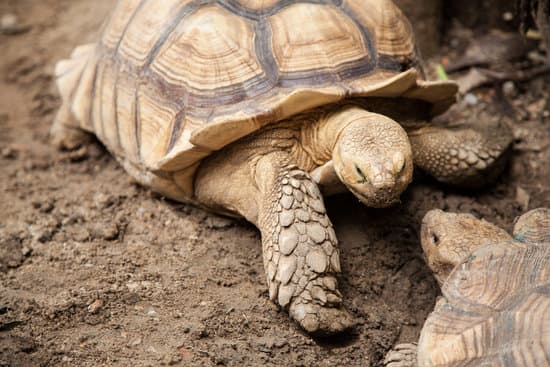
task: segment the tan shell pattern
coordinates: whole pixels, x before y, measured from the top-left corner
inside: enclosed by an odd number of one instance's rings
[[[58,80],[62,95],[72,99],[71,107],[82,128],[93,132],[119,159],[155,172],[178,172],[184,180],[191,180],[199,161],[214,151],[268,124],[314,107],[357,96],[406,97],[422,99],[433,103],[436,112],[446,109],[454,100],[456,85],[450,82],[425,82],[421,80],[411,27],[399,9],[389,0],[142,0],[124,0],[117,3],[112,15],[103,28],[100,40],[90,51],[79,79],[68,92]]]
[[[535,245],[512,241],[508,243],[483,246],[466,261],[455,268],[442,288],[443,298],[439,300],[434,311],[428,318],[422,331],[419,343],[419,367],[428,366],[550,366],[550,243]]]

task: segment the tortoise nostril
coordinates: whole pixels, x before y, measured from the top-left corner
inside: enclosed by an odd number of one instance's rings
[[[438,246],[440,242],[440,238],[436,234],[432,232],[431,235],[432,241],[435,246]]]

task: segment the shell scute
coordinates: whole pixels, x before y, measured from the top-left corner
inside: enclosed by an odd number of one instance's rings
[[[154,172],[187,170],[177,175],[190,181],[180,184],[191,189],[193,176],[199,161],[212,152],[271,123],[315,107],[337,102],[347,97],[406,97],[424,100],[434,104],[434,112],[445,110],[454,100],[456,85],[451,82],[424,82],[418,65],[410,23],[390,0],[295,0],[120,0],[103,30],[101,40],[89,58],[74,93],[65,93],[82,128],[93,131],[120,159]]]

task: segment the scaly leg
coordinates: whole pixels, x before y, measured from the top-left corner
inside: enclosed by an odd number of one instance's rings
[[[352,318],[342,305],[342,296],[338,290],[336,276],[340,269],[339,254],[336,237],[330,221],[326,213],[321,194],[309,175],[291,164],[286,154],[277,152],[264,155],[254,164],[248,165],[242,154],[238,158],[233,158],[231,153],[209,160],[198,174],[196,184],[196,197],[209,207],[221,207],[238,212],[255,224],[261,230],[264,262],[270,298],[284,309],[308,332],[315,335],[328,335],[338,333],[353,326]]]
[[[415,165],[442,182],[465,187],[479,187],[492,182],[504,170],[513,138],[509,127],[501,122],[487,121],[474,125],[469,125],[457,127],[443,127],[432,125],[426,125],[420,128],[408,131],[413,153]]]

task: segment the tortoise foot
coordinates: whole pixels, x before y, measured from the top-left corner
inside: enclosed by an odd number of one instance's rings
[[[50,130],[50,138],[53,145],[59,149],[63,149],[72,150],[80,147],[87,144],[91,141],[91,135],[88,133],[76,127],[68,127],[60,123],[55,123]]]
[[[350,313],[341,306],[335,307],[317,304],[310,301],[305,301],[302,299],[297,299],[291,306],[289,310],[290,316],[306,331],[312,335],[317,336],[328,336],[337,334],[348,330],[354,326],[355,322]]]
[[[387,354],[384,360],[384,367],[417,367],[417,343],[404,343],[396,346]]]

